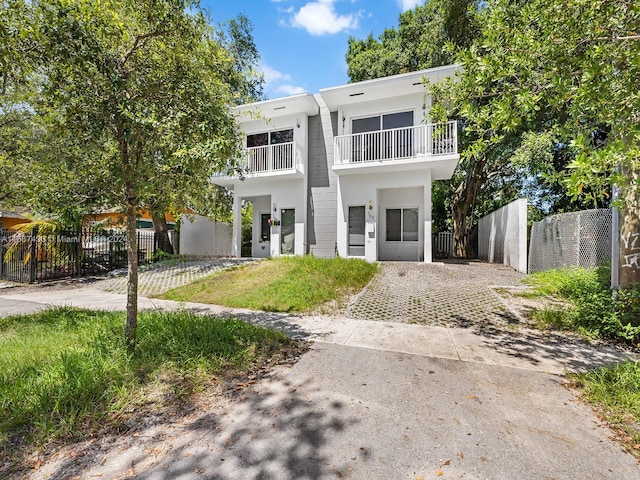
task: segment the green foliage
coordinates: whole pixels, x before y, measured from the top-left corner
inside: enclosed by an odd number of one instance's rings
[[[476,36],[478,31],[475,14],[480,2],[476,0],[432,0],[400,14],[397,29],[387,29],[376,39],[370,34],[364,41],[350,37],[346,57],[349,78],[352,82],[409,72],[453,63],[455,56],[452,48],[446,48],[448,43],[460,48],[467,47]]]
[[[609,424],[622,433],[619,437],[627,449],[638,458],[640,454],[637,447],[640,443],[640,362],[629,361],[610,368],[599,369],[574,376],[573,379],[589,401],[597,406],[600,412]]]
[[[0,318],[0,412],[0,450],[15,447],[20,437],[38,443],[84,431],[117,424],[131,408],[143,404],[146,390],[159,383],[187,395],[203,387],[211,376],[225,369],[241,370],[249,368],[251,363],[290,343],[282,333],[246,324],[238,320],[199,316],[186,312],[162,313],[143,313],[140,318],[139,340],[142,348],[133,356],[128,351],[122,334],[123,314],[80,310],[68,308],[57,308],[31,315]]]
[[[534,312],[533,317],[539,325],[578,331],[590,337],[616,340],[624,343],[635,344],[640,343],[640,290],[636,284],[617,291],[610,289],[610,269],[606,265],[595,269],[573,268],[551,270],[530,275],[526,281],[534,286],[535,295],[554,297],[568,301],[568,306],[564,308],[553,307]]]
[[[306,255],[305,257],[281,257],[263,261],[213,275],[190,285],[169,291],[162,298],[174,300],[218,304],[232,307],[281,312],[306,312],[321,308],[332,302],[342,303],[347,296],[357,292],[368,283],[377,270],[377,266],[361,260],[337,258],[327,260]]]

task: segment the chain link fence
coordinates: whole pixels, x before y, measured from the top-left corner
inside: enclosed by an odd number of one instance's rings
[[[593,209],[550,216],[532,225],[530,237],[528,272],[533,273],[568,266],[595,267],[602,263],[611,261],[612,223],[612,209]]]

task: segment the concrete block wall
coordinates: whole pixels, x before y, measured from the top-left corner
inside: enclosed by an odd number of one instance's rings
[[[330,112],[320,95],[316,95],[315,97],[320,106],[320,115],[309,117],[309,156],[308,160],[307,247],[307,252],[318,257],[334,257],[335,253],[337,233],[337,178],[332,169],[334,153],[334,145],[333,138],[337,135],[338,112]]]
[[[480,219],[478,226],[478,258],[493,263],[501,263],[509,266],[522,273],[527,273],[527,199],[519,199]]]
[[[180,254],[185,255],[223,257],[227,257],[232,255],[232,230],[229,224],[222,222],[216,222],[206,217],[197,215],[192,219],[182,217],[180,229]]]

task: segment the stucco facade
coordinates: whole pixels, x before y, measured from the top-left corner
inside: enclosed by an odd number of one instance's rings
[[[215,183],[232,188],[234,196],[233,254],[241,257],[241,208],[244,201],[253,203],[253,216],[251,257],[312,254],[321,257],[339,256],[364,258],[368,261],[386,260],[431,261],[431,190],[433,181],[450,178],[458,161],[456,124],[452,122],[434,125],[427,122],[431,102],[423,83],[424,77],[433,82],[454,76],[459,67],[453,65],[444,67],[325,89],[314,95],[306,94],[241,106],[236,110],[246,141],[245,175],[239,176],[220,176],[213,179]]]

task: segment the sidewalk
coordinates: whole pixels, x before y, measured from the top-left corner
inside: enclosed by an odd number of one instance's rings
[[[528,330],[484,329],[480,331],[465,328],[417,325],[401,323],[363,320],[344,317],[304,316],[237,309],[204,304],[186,303],[139,297],[139,310],[172,310],[187,309],[197,313],[236,317],[249,322],[282,330],[292,337],[333,344],[490,365],[496,365],[562,375],[569,371],[574,372],[615,363],[630,358],[630,354],[605,345],[589,344],[581,340],[563,335]],[[33,312],[53,306],[73,306],[83,308],[109,310],[125,310],[127,295],[107,292],[96,286],[84,286],[79,288],[59,290],[40,289],[37,293],[6,290],[0,296],[0,316]]]

